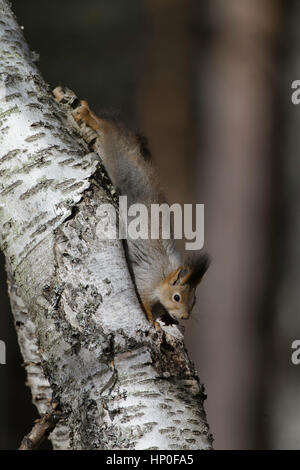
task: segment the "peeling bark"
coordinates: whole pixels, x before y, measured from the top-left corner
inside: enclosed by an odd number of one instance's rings
[[[127,267],[122,245],[118,240],[99,240],[96,229],[104,223],[98,210],[99,204],[113,201],[110,190],[96,155],[90,153],[86,144],[80,136],[67,105],[58,105],[53,99],[33,62],[34,57],[27,47],[21,32],[6,1],[0,0],[1,84],[0,126],[1,132],[0,169],[0,218],[1,246],[6,258],[10,297],[21,349],[34,402],[41,414],[51,411],[51,402],[59,403],[64,417],[50,437],[55,449],[211,449],[211,440],[203,406],[204,393],[184,346],[182,332],[175,326],[157,331],[149,324],[139,306]]]

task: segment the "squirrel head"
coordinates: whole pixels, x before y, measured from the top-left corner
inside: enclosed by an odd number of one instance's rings
[[[175,320],[184,319],[188,319],[196,301],[195,291],[197,286],[202,279],[210,264],[210,260],[207,254],[200,254],[188,259],[183,265],[172,272],[165,278],[161,282],[156,290],[156,295],[159,301],[167,311]]]

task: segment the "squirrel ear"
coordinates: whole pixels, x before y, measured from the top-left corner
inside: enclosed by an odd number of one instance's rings
[[[180,274],[183,268],[181,267],[179,267],[179,268],[172,272],[166,277],[165,281],[171,285],[175,285],[179,282],[180,278]]]
[[[192,287],[195,288],[199,283],[203,277],[208,268],[210,264],[210,257],[205,253],[203,254],[199,254],[188,259],[186,264],[188,268],[188,271],[186,275],[180,282],[182,284],[188,284]]]

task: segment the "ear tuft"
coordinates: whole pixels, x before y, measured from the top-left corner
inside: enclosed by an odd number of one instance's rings
[[[180,276],[180,275],[182,268],[180,268],[182,267],[178,268],[174,271],[169,274],[165,279],[165,283],[166,282],[171,285],[175,285],[179,282]]]
[[[190,270],[190,275],[186,278],[185,282],[191,285],[191,287],[196,287],[199,283],[203,277],[207,270],[210,264],[210,258],[208,254],[207,253],[203,253],[189,258],[186,263]]]

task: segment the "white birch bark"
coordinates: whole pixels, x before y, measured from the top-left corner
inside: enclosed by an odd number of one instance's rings
[[[51,436],[54,448],[85,449],[211,449],[211,440],[203,406],[203,389],[185,350],[182,335],[177,327],[169,327],[158,332],[149,324],[139,306],[127,268],[122,246],[118,240],[100,240],[95,231],[102,218],[97,211],[100,203],[112,201],[95,156],[89,153],[87,147],[74,128],[68,108],[55,103],[34,64],[32,55],[6,1],[0,0],[0,64],[1,90],[0,117],[1,140],[0,157],[0,220],[1,246],[6,258],[10,297],[21,349],[34,402],[41,414],[47,411],[51,400],[60,404],[64,418]]]

